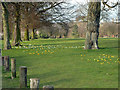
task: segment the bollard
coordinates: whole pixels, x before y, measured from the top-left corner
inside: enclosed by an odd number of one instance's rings
[[[11,58],[11,77],[12,79],[16,78],[16,59],[15,58]]]
[[[36,78],[30,78],[30,86],[31,90],[39,90],[39,87],[40,79]]]
[[[19,74],[20,80],[20,88],[26,88],[27,86],[27,67],[26,66],[22,66],[19,68],[20,72],[20,76]]]
[[[49,85],[45,85],[47,86],[43,86],[43,90],[54,90],[54,87]]]
[[[2,56],[2,66],[4,66],[4,56]]]
[[[5,71],[9,71],[10,70],[9,67],[9,56],[5,56],[4,59],[4,64],[5,66],[4,67]]]

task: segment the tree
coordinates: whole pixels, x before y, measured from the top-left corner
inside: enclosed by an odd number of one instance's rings
[[[32,37],[33,40],[35,37],[35,31],[33,31],[37,28],[40,28],[43,24],[45,27],[46,23],[52,23],[53,19],[53,16],[54,18],[56,17],[54,16],[53,15],[53,12],[49,12],[53,9],[55,10],[54,8],[61,4],[63,2],[56,3],[58,2],[40,2],[38,3],[22,3],[22,22],[24,22],[26,26],[24,27],[26,28],[25,32],[24,36],[25,35],[24,39],[27,40],[29,40],[29,29],[33,30],[32,31],[32,35],[31,33]]]
[[[98,43],[99,29],[100,18],[101,8],[101,2],[89,2],[88,12],[87,21],[88,22],[87,25],[86,38],[85,45],[85,49],[98,49]],[[103,5],[105,6],[105,5],[110,8],[113,8],[118,5],[118,2],[113,6],[108,5],[107,2],[108,0],[105,2],[103,1],[105,0],[102,0]]]
[[[14,3],[15,7],[15,19],[14,17],[15,20],[14,25],[13,36],[13,40],[12,44],[13,46],[20,45],[21,36],[20,27],[20,4],[18,3]]]
[[[66,14],[66,10],[68,10],[68,7],[63,7],[68,4],[64,2],[42,2],[36,3],[31,2],[29,3],[22,3],[21,10],[21,22],[22,24],[20,25],[26,28],[25,32],[24,36],[25,34],[25,38],[23,39],[28,40],[29,38],[29,31],[30,29],[32,33],[31,34],[33,40],[35,37],[35,30],[41,28],[43,27],[41,26],[48,26],[48,23],[51,27],[52,25],[53,24],[59,23],[63,23],[62,26],[65,23],[70,21],[70,16],[72,15],[70,15],[72,11],[71,12],[70,11],[68,16],[68,12]],[[52,32],[50,28],[48,31],[48,32]],[[67,27],[65,26],[64,26],[65,28]],[[67,33],[67,28],[66,31]],[[70,5],[69,7],[71,7]]]
[[[4,48],[5,50],[10,49],[11,49],[10,41],[9,28],[8,18],[9,16],[8,7],[8,3],[4,3],[6,2],[2,3],[4,2],[0,3],[2,4],[3,18],[3,24],[4,38]]]
[[[98,49],[98,40],[99,30],[98,32],[99,28],[100,17],[101,7],[101,2],[89,2],[88,15],[87,19],[88,21],[86,34],[85,49]]]
[[[78,31],[78,27],[76,23],[75,25],[73,25],[72,35],[77,38],[79,37]]]

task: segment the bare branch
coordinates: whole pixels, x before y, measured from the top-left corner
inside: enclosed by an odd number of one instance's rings
[[[103,1],[105,0],[102,0],[102,2],[104,5],[105,7],[105,5],[110,8],[113,8],[117,6],[118,5],[118,1],[115,5],[111,6],[108,4],[107,5],[108,0],[105,2]]]

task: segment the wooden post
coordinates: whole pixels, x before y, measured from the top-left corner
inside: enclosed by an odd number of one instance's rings
[[[11,58],[11,77],[12,79],[16,78],[16,59],[15,58]]]
[[[9,71],[10,70],[9,67],[9,56],[5,56],[4,59],[5,68],[4,66],[5,71]]]
[[[40,79],[36,78],[30,78],[30,86],[31,90],[39,90],[39,87]]]
[[[45,85],[47,86],[43,86],[43,90],[54,90],[54,87],[49,85]]]
[[[19,74],[20,80],[20,88],[24,88],[27,87],[27,67],[26,66],[22,66],[19,68],[20,72],[20,76]]]
[[[4,66],[4,56],[2,56],[2,66]]]

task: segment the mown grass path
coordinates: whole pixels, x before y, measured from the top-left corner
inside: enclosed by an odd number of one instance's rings
[[[12,50],[3,50],[2,53],[3,56],[10,56],[10,58],[14,57],[16,58],[17,66],[17,78],[13,80],[11,80],[11,73],[9,72],[4,72],[3,70],[3,87],[6,88],[15,88],[19,87],[19,67],[22,66],[27,66],[28,68],[28,88],[30,83],[29,79],[32,78],[40,78],[40,88],[44,85],[52,85],[56,88],[117,88],[118,86],[118,65],[119,61],[118,54],[118,40],[113,38],[108,39],[104,39],[100,38],[99,41],[100,50],[85,50],[83,49],[85,40],[83,39],[41,39],[33,40],[25,42],[22,42],[23,47],[15,47],[14,46]]]

